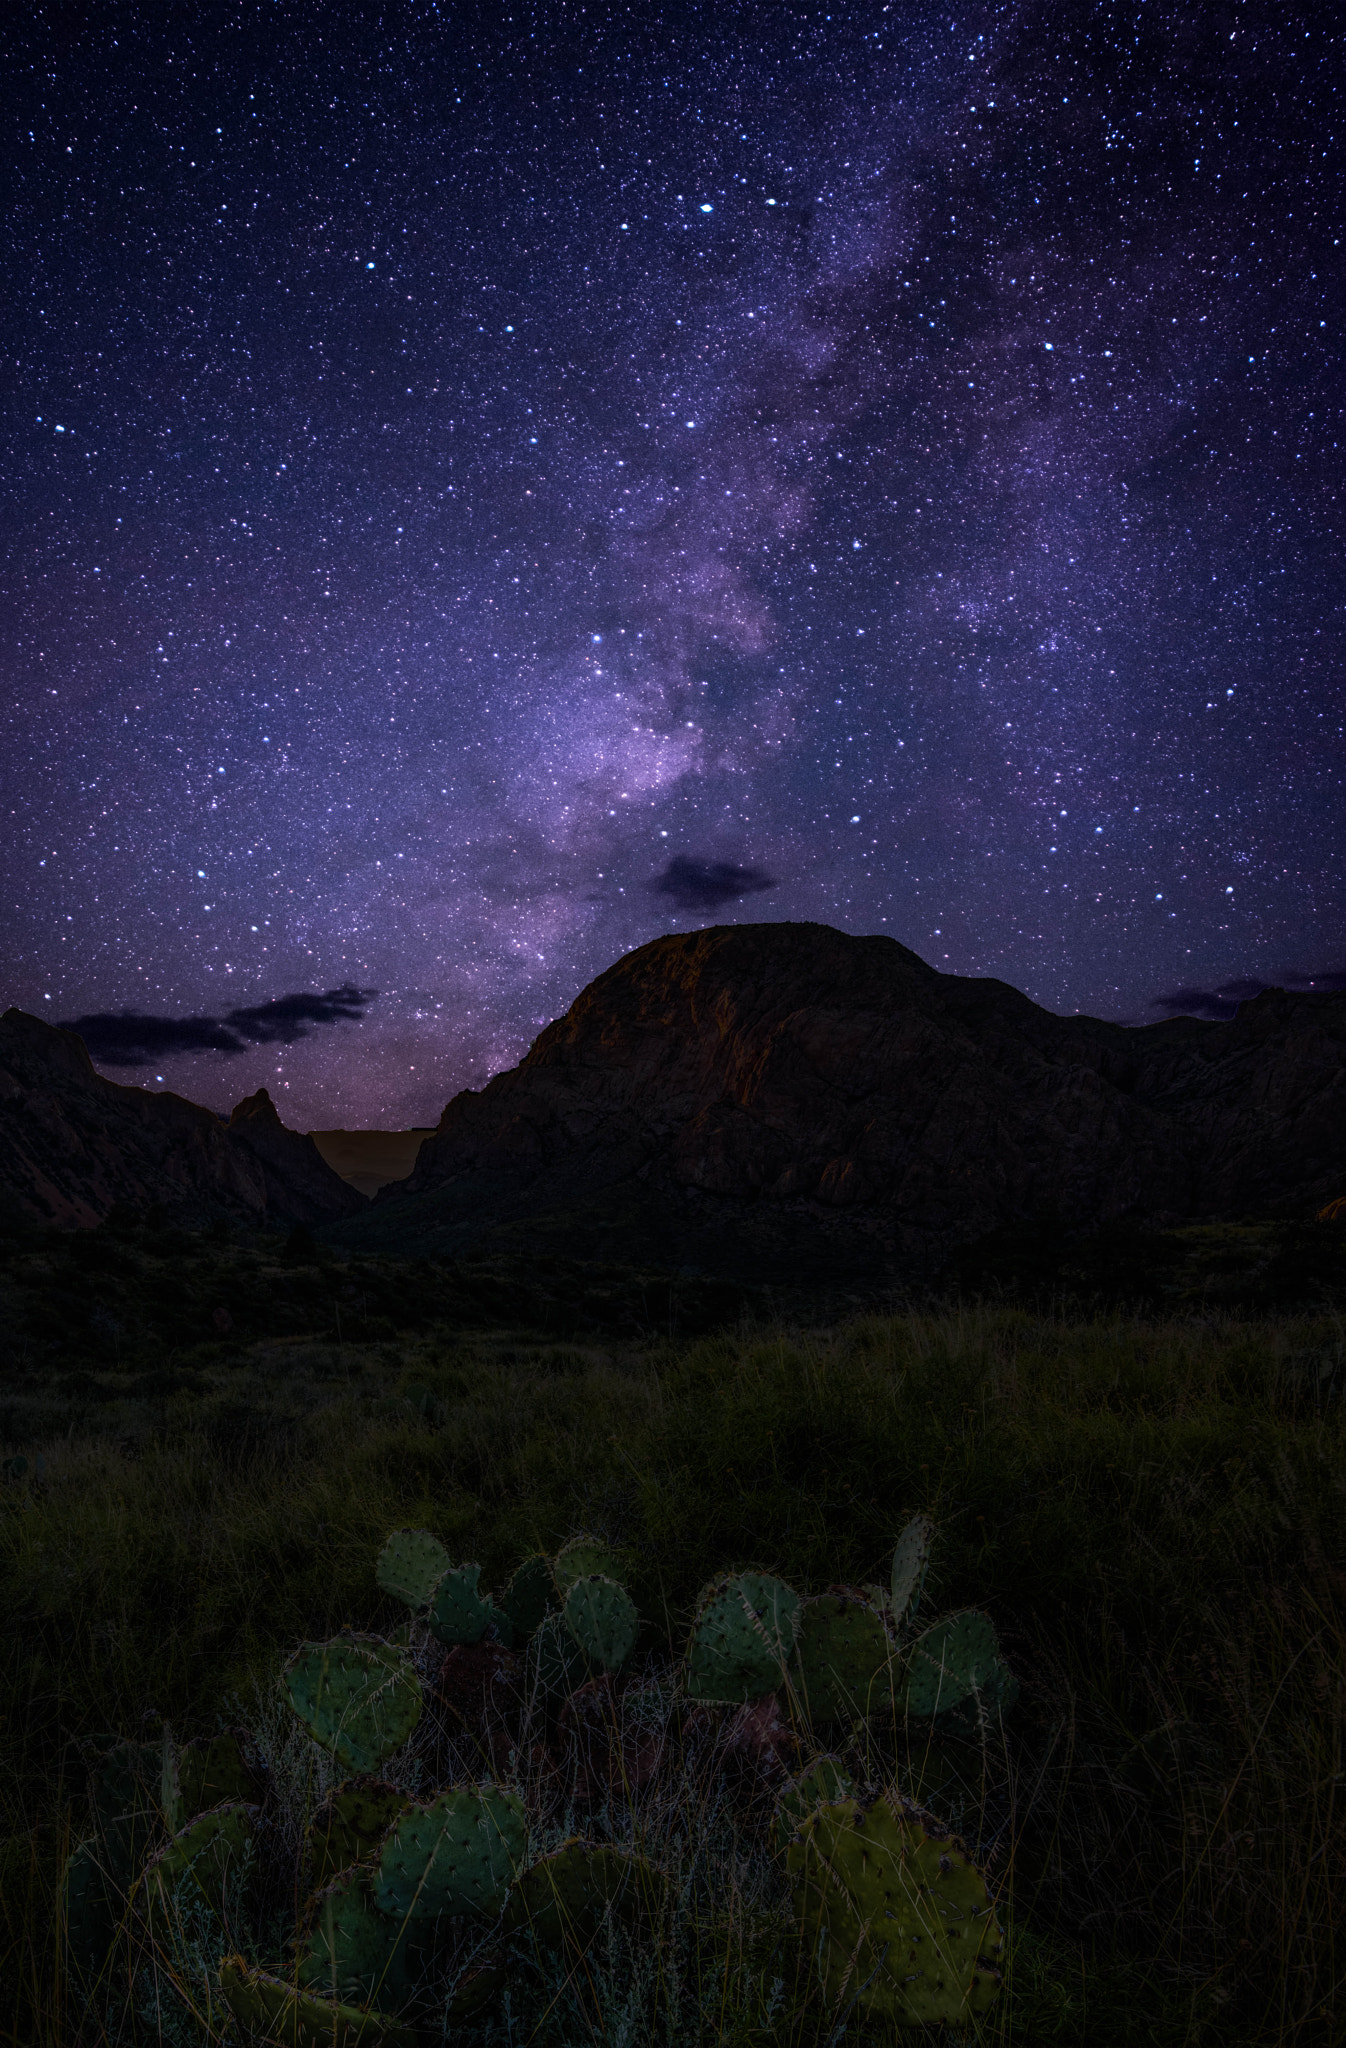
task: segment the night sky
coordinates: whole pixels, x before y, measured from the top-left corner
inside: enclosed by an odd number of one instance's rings
[[[725,6],[31,8],[7,22],[0,483],[4,999],[56,1021],[130,1011],[168,1022],[105,1032],[106,1072],[223,1107],[265,1082],[296,1126],[432,1123],[449,1094],[510,1063],[596,972],[658,933],[731,920],[807,918],[896,937],[945,971],[1003,977],[1052,1008],[1144,1020],[1232,983],[1337,978],[1346,963],[1346,662],[1343,657],[1343,51],[1328,14],[1267,6]]]

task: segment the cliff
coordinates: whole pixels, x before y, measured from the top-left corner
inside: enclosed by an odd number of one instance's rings
[[[158,1205],[175,1221],[193,1226],[222,1217],[271,1228],[348,1218],[364,1207],[364,1200],[325,1165],[311,1140],[285,1128],[264,1090],[238,1106],[227,1126],[210,1111],[169,1092],[152,1092],[111,1082],[96,1072],[80,1037],[11,1007],[0,1018],[0,1211],[16,1221],[76,1229],[98,1223],[117,1202],[136,1212]]]
[[[1304,1209],[1339,1193],[1346,1164],[1346,995],[1264,993],[1225,1024],[1178,1018],[1140,1029],[1047,1012],[1004,983],[942,975],[890,938],[854,938],[824,926],[781,923],[720,928],[660,939],[628,956],[592,983],[514,1069],[450,1101],[408,1179],[381,1191],[368,1215],[337,1233],[347,1241],[448,1251],[533,1218],[573,1251],[589,1236],[596,1249],[629,1254],[632,1228],[656,1251],[709,1268],[747,1256],[762,1272],[798,1273],[798,1261],[860,1276],[928,1270],[958,1244],[1045,1213],[1081,1227],[1130,1218],[1216,1218]]]

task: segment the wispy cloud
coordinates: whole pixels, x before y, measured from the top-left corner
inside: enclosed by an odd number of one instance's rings
[[[293,993],[256,1006],[236,1008],[222,1016],[160,1017],[133,1012],[93,1013],[66,1021],[63,1027],[78,1033],[99,1065],[123,1068],[146,1067],[178,1053],[214,1052],[237,1056],[255,1044],[292,1043],[308,1035],[313,1027],[345,1021],[359,1021],[378,991],[345,985],[321,994]]]

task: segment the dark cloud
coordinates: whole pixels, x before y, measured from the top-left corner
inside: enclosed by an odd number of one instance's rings
[[[231,1010],[223,1017],[157,1017],[130,1012],[89,1014],[66,1022],[63,1027],[79,1034],[93,1059],[102,1066],[128,1068],[146,1067],[178,1053],[212,1051],[236,1056],[255,1044],[294,1043],[314,1026],[359,1019],[378,992],[347,985],[318,995],[295,993],[264,1004]]]
[[[292,994],[255,1007],[235,1009],[228,1013],[225,1022],[248,1040],[259,1043],[281,1042],[289,1044],[306,1035],[308,1026],[346,1020],[359,1021],[367,1005],[378,992],[346,985],[320,995]]]
[[[709,862],[676,855],[661,875],[648,886],[653,893],[671,898],[680,910],[713,909],[725,902],[776,887],[776,879],[762,871],[725,862]]]
[[[1212,988],[1184,987],[1155,998],[1151,1007],[1168,1015],[1187,1015],[1211,1021],[1228,1021],[1234,1017],[1240,1004],[1255,997],[1273,986],[1296,992],[1330,993],[1346,989],[1346,970],[1332,970],[1314,974],[1298,972],[1287,973],[1272,981],[1248,977],[1230,980]]]

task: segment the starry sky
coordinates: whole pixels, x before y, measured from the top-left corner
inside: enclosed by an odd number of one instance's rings
[[[509,1064],[597,971],[660,932],[732,920],[807,918],[896,937],[946,972],[1003,977],[1051,1008],[1138,1021],[1272,980],[1327,986],[1346,968],[1346,664],[1343,660],[1343,48],[1329,14],[1267,5],[733,5],[498,5],[35,7],[8,21],[0,403],[0,901],[3,998],[54,1020],[138,1014],[105,1041],[106,1072],[223,1107],[265,1083],[297,1127],[433,1123],[449,1094]]]

